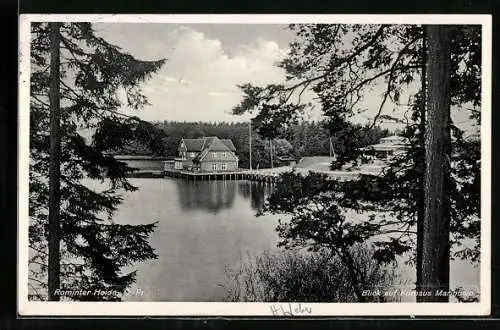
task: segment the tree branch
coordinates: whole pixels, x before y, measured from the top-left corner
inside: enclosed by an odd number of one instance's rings
[[[29,281],[33,281],[38,283],[44,287],[48,286],[47,285],[46,283],[41,281],[41,280],[31,277],[28,278]]]
[[[400,50],[397,57],[391,66],[391,70],[389,76],[389,78],[387,84],[387,88],[385,93],[381,104],[380,105],[376,115],[375,116],[373,122],[370,126],[371,129],[375,126],[378,119],[381,114],[383,108],[391,91],[391,87],[394,77],[394,69],[396,65],[411,45],[417,41],[421,39],[421,37],[420,36],[413,39]]]
[[[289,87],[283,89],[283,91],[287,91],[295,89],[306,84],[310,84],[316,81],[326,77],[332,69],[337,68],[346,63],[348,63],[353,59],[361,54],[365,50],[376,42],[378,38],[382,35],[383,31],[387,26],[386,25],[382,25],[368,42],[367,42],[348,56],[339,60],[330,66],[330,70],[324,74],[304,80],[293,85]]]
[[[392,71],[397,71],[411,69],[420,68],[420,66],[416,65],[410,65],[408,66],[403,66],[396,68],[392,68],[392,67],[377,74],[371,77],[365,79],[357,84],[342,95],[342,97],[346,97],[349,94],[369,83],[391,72]]]
[[[35,286],[34,286],[30,283],[28,281],[28,284],[33,290],[35,294],[38,298],[39,299],[43,301],[44,299],[38,291]]]

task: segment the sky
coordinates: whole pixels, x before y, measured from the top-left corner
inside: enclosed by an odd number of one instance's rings
[[[291,32],[287,30],[285,25],[188,24],[184,25],[163,23],[151,24],[136,24],[108,23],[95,25],[95,30],[108,41],[119,46],[139,59],[147,60],[166,59],[164,67],[147,82],[143,86],[143,91],[148,98],[150,105],[143,109],[140,116],[147,120],[212,121],[241,121],[247,118],[230,114],[232,107],[240,102],[242,95],[237,85],[248,82],[260,85],[284,81],[284,71],[275,64],[286,55],[288,45],[292,37]]]
[[[142,60],[155,60],[165,58],[166,62],[162,69],[141,87],[150,104],[136,114],[146,120],[231,122],[249,120],[250,115],[233,115],[230,110],[241,101],[243,95],[236,85],[247,83],[263,86],[269,83],[283,83],[285,79],[285,71],[275,65],[287,55],[289,44],[295,37],[286,25],[270,24],[186,24],[161,23],[99,23],[93,25],[98,34],[111,43],[121,47],[125,51]],[[385,85],[383,81],[379,86],[374,86],[371,92],[365,93],[364,98],[359,107],[367,110],[362,114],[353,119],[361,123],[368,123],[378,109]],[[306,113],[306,120],[321,120],[321,108],[317,105]],[[402,110],[388,103],[383,112],[402,118]],[[456,122],[468,124],[467,113],[455,111],[453,115]],[[394,129],[400,125],[386,122],[381,125],[385,128]],[[314,95],[311,91],[302,98],[306,101],[313,101]]]

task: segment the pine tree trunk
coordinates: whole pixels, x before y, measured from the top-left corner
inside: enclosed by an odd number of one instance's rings
[[[425,189],[425,182],[424,178],[425,170],[425,139],[426,99],[426,70],[427,48],[427,38],[426,29],[423,27],[422,46],[422,61],[421,84],[421,99],[419,119],[420,119],[419,128],[420,132],[419,139],[419,145],[422,151],[417,160],[418,161],[417,165],[419,178],[418,179],[418,192],[416,205],[417,207],[417,228],[416,251],[416,288],[417,292],[421,292],[422,274],[422,260],[423,238],[423,230],[425,211],[425,197],[424,193]],[[421,296],[417,296],[417,302],[421,302],[422,300]]]
[[[49,90],[50,112],[50,156],[49,179],[49,224],[48,247],[49,252],[48,259],[48,299],[52,301],[59,301],[59,296],[55,293],[60,284],[60,179],[60,142],[61,138],[60,134],[60,23],[50,23],[51,34],[50,32],[50,77]]]
[[[446,26],[437,26],[433,25],[427,27],[428,45],[427,72],[427,105],[428,109],[426,122],[425,141],[426,168],[425,175],[425,210],[423,232],[422,271],[422,285],[428,295],[423,297],[422,301],[448,301],[449,281],[449,259],[450,255],[449,232],[450,213],[448,196],[445,188],[450,174],[449,167],[450,126],[450,28]]]

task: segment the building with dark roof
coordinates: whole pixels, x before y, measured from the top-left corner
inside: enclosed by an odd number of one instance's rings
[[[178,169],[207,172],[212,172],[235,171],[238,167],[238,158],[236,155],[236,148],[230,139],[220,139],[217,137],[205,137],[197,139],[182,139],[179,145],[178,150],[179,156],[175,159],[174,168]]]
[[[403,153],[408,149],[410,144],[408,138],[396,135],[382,138],[378,144],[371,145],[370,148],[374,151],[374,155],[378,158],[383,159],[387,159],[393,156]]]

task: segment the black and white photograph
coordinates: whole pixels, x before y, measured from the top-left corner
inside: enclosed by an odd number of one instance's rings
[[[237,315],[252,316],[407,315],[486,315],[490,313],[491,17],[487,15],[175,15],[22,15],[20,20],[19,165],[18,309],[21,315]]]

